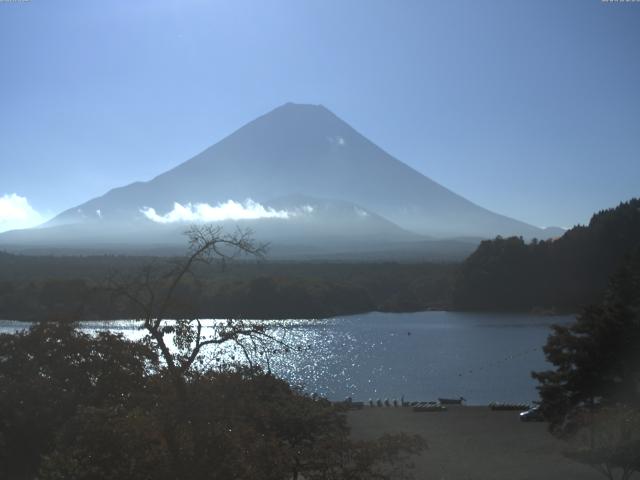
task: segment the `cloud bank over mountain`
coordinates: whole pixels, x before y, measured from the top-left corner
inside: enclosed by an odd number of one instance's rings
[[[286,219],[290,217],[291,213],[285,210],[277,210],[266,207],[248,198],[244,203],[237,202],[231,199],[213,206],[207,203],[198,203],[194,204],[188,203],[184,205],[174,201],[173,209],[165,214],[158,214],[154,208],[150,207],[146,207],[140,210],[145,217],[154,222],[164,224],[168,223],[185,222],[189,223],[198,222],[218,222],[230,220],[253,220],[267,218],[273,218]]]
[[[11,192],[0,197],[0,232],[17,229],[22,229],[34,227],[46,221],[47,217],[34,209],[30,204],[27,198]]]

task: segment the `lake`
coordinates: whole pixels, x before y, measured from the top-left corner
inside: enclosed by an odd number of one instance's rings
[[[373,313],[320,320],[292,320],[274,323],[273,332],[289,345],[305,347],[300,351],[275,352],[269,362],[272,372],[314,393],[339,401],[349,396],[355,400],[398,399],[427,401],[443,397],[466,397],[468,404],[486,404],[492,401],[529,403],[539,398],[530,371],[549,369],[542,350],[553,324],[568,324],[574,316],[544,316],[528,314],[469,313],[429,311],[412,313]],[[144,335],[133,321],[120,321],[107,324],[103,322],[81,322],[82,329],[91,332],[108,328],[134,339]],[[0,333],[13,332],[28,325],[21,322],[0,321]],[[237,351],[228,349],[221,353],[209,352],[212,358],[240,358]]]

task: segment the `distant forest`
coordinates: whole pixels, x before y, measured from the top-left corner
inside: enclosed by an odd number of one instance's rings
[[[317,318],[374,311],[412,311],[447,308],[450,304],[456,265],[445,263],[297,263],[236,261],[226,265],[198,266],[195,277],[187,279],[181,290],[174,315],[192,315],[202,317],[270,319],[295,318]],[[87,320],[132,318],[136,311],[130,304],[114,297],[107,287],[107,279],[114,276],[120,279],[133,278],[147,266],[162,271],[173,259],[164,257],[95,256],[82,257],[28,256],[0,253],[0,319],[25,320],[43,320],[52,319]]]
[[[526,243],[522,238],[514,237],[483,241],[478,248],[461,266],[455,282],[452,308],[460,310],[495,310],[566,312],[575,312],[585,305],[599,302],[605,290],[609,277],[625,263],[634,250],[640,248],[640,199],[633,199],[612,209],[600,211],[593,216],[587,226],[577,226],[568,231],[560,239]]]
[[[600,301],[611,274],[620,268],[634,249],[640,249],[640,199],[633,199],[614,208],[596,213],[587,226],[576,226],[555,240],[525,242],[522,238],[514,237],[483,241],[474,253],[461,264],[447,263],[289,262],[263,261],[238,261],[225,265],[199,266],[180,289],[173,316],[267,319],[298,318],[318,318],[375,311],[403,312],[437,309],[563,313],[579,311],[583,306]],[[172,263],[172,258],[135,256],[38,256],[16,255],[0,252],[0,319],[27,320],[68,319],[102,320],[134,318],[135,310],[130,303],[114,297],[107,287],[108,278],[132,279],[147,267],[160,271]]]

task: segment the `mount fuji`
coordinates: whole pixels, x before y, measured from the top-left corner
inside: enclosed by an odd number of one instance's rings
[[[0,236],[0,245],[46,248],[96,248],[132,245],[177,245],[185,242],[178,234],[189,223],[200,221],[229,223],[252,227],[258,237],[281,246],[294,245],[305,250],[321,252],[320,246],[342,252],[361,250],[378,251],[403,245],[443,244],[444,239],[474,239],[516,235],[528,238],[546,238],[559,232],[539,228],[490,211],[467,200],[398,160],[366,138],[323,106],[287,103],[254,120],[194,157],[150,180],[117,188],[61,213],[39,228],[7,232]]]

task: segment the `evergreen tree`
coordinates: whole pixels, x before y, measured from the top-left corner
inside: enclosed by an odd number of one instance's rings
[[[628,257],[628,262],[612,279],[604,299],[600,304],[587,307],[578,317],[576,322],[569,326],[556,326],[544,349],[547,359],[555,366],[555,370],[532,373],[540,383],[539,390],[542,401],[541,406],[545,415],[552,423],[552,428],[559,433],[570,433],[581,426],[588,418],[587,413],[604,406],[623,405],[633,408],[640,408],[640,248]]]

